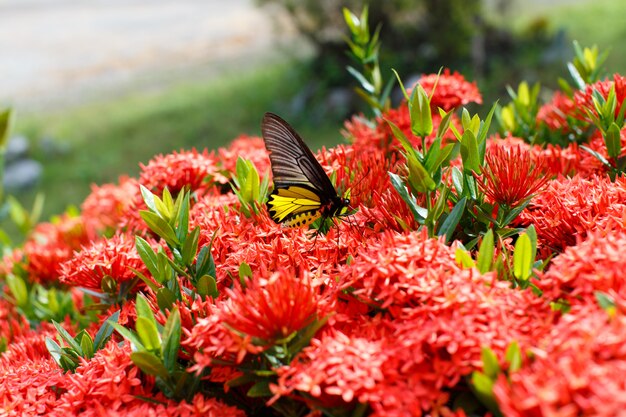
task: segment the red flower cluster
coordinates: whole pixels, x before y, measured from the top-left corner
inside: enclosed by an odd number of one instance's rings
[[[433,74],[423,75],[418,82],[422,86],[429,97],[432,96],[431,101],[432,109],[441,108],[445,111],[449,111],[473,102],[473,103],[482,104],[482,97],[475,82],[468,82],[459,72],[450,73],[450,70],[446,68],[442,74]]]
[[[535,197],[526,211],[522,212],[519,218],[520,224],[525,225],[534,224],[541,244],[556,250],[562,250],[569,246],[576,244],[578,238],[584,238],[588,232],[597,228],[599,224],[606,222],[611,223],[612,227],[623,227],[623,215],[626,208],[626,180],[622,177],[613,182],[606,177],[591,176],[587,179],[579,176],[571,178],[558,178],[549,182],[545,189]]]
[[[227,179],[220,173],[217,164],[217,159],[213,154],[209,154],[206,150],[200,153],[195,150],[189,151],[174,152],[164,156],[160,155],[151,160],[147,165],[140,164],[141,168],[139,182],[147,188],[154,191],[162,191],[166,186],[172,194],[176,194],[185,187],[192,190],[198,190],[204,184],[209,185],[213,183],[226,183]]]
[[[511,416],[545,416],[552,415],[599,416],[608,417],[620,415],[626,406],[626,380],[622,377],[626,371],[626,334],[624,330],[626,323],[626,317],[623,313],[611,318],[603,311],[584,305],[563,316],[548,335],[532,351],[533,355],[530,364],[506,378],[502,374],[494,387],[493,392],[504,415]]]
[[[544,104],[539,110],[537,117],[538,122],[543,122],[550,130],[569,131],[568,117],[575,117],[578,113],[579,110],[572,99],[558,90],[553,96],[551,102]]]
[[[617,105],[615,111],[616,117],[626,97],[626,77],[615,73],[612,80],[599,81],[586,87],[584,91],[577,91],[574,96],[575,105],[580,109],[587,109],[594,114],[597,114],[593,101],[593,92],[596,91],[602,95],[606,99],[611,88],[615,88],[616,99]],[[584,112],[579,116],[585,120],[589,117]]]
[[[134,279],[136,275],[133,269],[146,274],[147,269],[136,250],[134,237],[123,234],[118,234],[107,240],[96,241],[92,245],[85,247],[71,259],[60,265],[61,274],[60,282],[71,285],[100,291],[103,278],[109,277],[119,284]]]
[[[489,147],[485,157],[486,164],[483,170],[482,176],[475,174],[478,186],[492,202],[508,207],[514,207],[526,198],[535,194],[545,185],[548,180],[542,160],[532,160],[530,152],[520,147],[506,149],[501,146]]]
[[[271,220],[261,203],[248,214],[226,184],[235,172],[238,156],[250,159],[262,175],[269,170],[268,156],[261,138],[241,136],[228,148],[213,152],[183,151],[157,157],[143,167],[139,180],[123,178],[118,183],[94,187],[82,206],[82,215],[38,225],[22,247],[7,255],[0,271],[5,275],[13,271],[27,278],[28,288],[35,284],[70,287],[77,309],[89,305],[88,295],[79,296],[77,287],[100,291],[104,281],[121,287],[135,280],[137,271],[151,278],[135,246],[135,235],[144,236],[154,247],[160,246],[176,265],[166,291],[140,285],[161,331],[175,306],[180,315],[181,343],[176,362],[198,381],[197,391],[184,393],[186,401],[168,398],[165,380],[144,374],[131,360],[131,347],[118,333],[90,359],[82,359],[75,372],[63,373],[46,350],[45,337],[57,336],[51,324],[34,325],[39,310],[25,313],[11,304],[9,285],[1,285],[8,296],[0,302],[0,358],[0,415],[101,416],[240,416],[270,412],[349,415],[361,412],[374,416],[465,416],[462,401],[473,401],[472,416],[487,412],[468,387],[471,373],[484,370],[481,351],[488,346],[504,371],[497,377],[492,397],[504,415],[619,415],[624,408],[626,361],[626,281],[621,251],[626,242],[626,178],[609,179],[606,168],[575,143],[565,147],[528,145],[522,137],[487,138],[484,169],[476,175],[479,193],[489,201],[510,208],[537,194],[512,226],[535,226],[541,260],[554,255],[547,267],[529,282],[532,292],[498,279],[497,274],[459,266],[460,245],[431,237],[420,224],[392,184],[388,173],[406,175],[401,145],[393,139],[387,120],[396,124],[419,150],[423,140],[412,135],[406,102],[371,123],[355,117],[345,124],[350,143],[319,152],[318,160],[357,213],[337,221],[327,234],[283,227]],[[200,297],[195,266],[177,263],[183,251],[158,240],[138,214],[143,204],[139,183],[158,193],[166,187],[174,194],[190,189],[189,230],[199,227],[198,249],[212,245],[217,296]],[[429,74],[420,81],[436,106],[449,110],[482,99],[474,83],[446,70],[439,78]],[[540,111],[537,122],[569,135],[569,124],[589,98],[590,90],[576,93],[573,101],[559,94]],[[132,291],[120,305],[109,305],[86,329],[93,338],[105,320],[118,310],[118,324],[144,333]],[[521,349],[522,364],[518,370],[509,369],[504,353],[514,341]],[[594,85],[604,95],[615,84],[619,98],[626,95],[623,78]],[[596,131],[585,146],[607,157],[602,137]],[[415,196],[417,205],[433,208],[435,194]],[[445,184],[453,183],[450,169],[441,173]],[[78,331],[67,318],[64,325],[72,335]],[[461,131],[459,117],[454,115],[451,122]],[[170,292],[178,299],[164,305]],[[435,130],[442,119],[434,113]],[[445,141],[457,141],[448,131]],[[450,164],[461,167],[460,157]]]
[[[33,282],[50,283],[57,281],[60,275],[60,267],[63,262],[71,258],[74,250],[80,249],[81,245],[89,242],[83,222],[82,217],[72,217],[65,215],[50,223],[42,223],[37,225],[24,245],[23,252],[29,277]]]

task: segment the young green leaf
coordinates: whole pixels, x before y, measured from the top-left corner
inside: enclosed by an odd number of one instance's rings
[[[11,133],[14,122],[14,113],[12,109],[8,108],[0,112],[0,150],[3,152],[6,148],[9,136]]]
[[[428,214],[425,210],[417,205],[413,197],[409,193],[408,189],[404,184],[401,178],[396,174],[389,172],[390,179],[393,186],[408,206],[418,223],[423,224]]]
[[[471,257],[468,251],[462,248],[458,247],[455,252],[455,259],[456,263],[467,269],[475,267],[475,263],[473,259]]]
[[[477,257],[477,269],[483,274],[491,270],[493,260],[494,250],[494,237],[492,229],[489,229],[487,233],[483,237],[483,239],[480,245]]]
[[[253,277],[253,274],[251,268],[246,262],[242,262],[240,265],[239,270],[239,276],[240,280],[248,279]]]
[[[621,148],[621,143],[620,128],[614,121],[604,135],[605,143],[609,157],[614,159],[620,156]]]
[[[616,312],[616,304],[614,298],[609,295],[603,292],[599,291],[595,291],[594,294],[597,302],[600,307],[604,310],[612,317]]]
[[[497,356],[495,354],[489,347],[483,346],[481,349],[481,357],[483,364],[483,373],[492,380],[495,380],[501,371]]]
[[[169,244],[176,247],[180,244],[175,232],[170,224],[158,215],[150,211],[140,210],[140,216],[146,223],[150,229],[152,231],[165,240]]]
[[[532,255],[532,245],[530,237],[525,233],[519,236],[515,245],[513,257],[514,263],[514,275],[517,279],[526,280],[530,277],[532,270],[532,266],[534,262],[534,259]]]
[[[155,279],[159,276],[159,271],[157,261],[157,255],[148,242],[144,239],[137,235],[135,239],[136,245],[136,249],[139,255],[143,262],[146,266],[149,271]]]
[[[505,359],[509,365],[508,368],[508,372],[510,373],[518,371],[522,365],[522,356],[521,351],[519,345],[516,341],[509,344],[505,353]]]
[[[200,227],[196,226],[191,233],[188,234],[184,242],[181,253],[182,261],[184,265],[191,265],[196,255],[198,247],[198,243],[200,234]]]
[[[178,357],[178,351],[180,346],[181,330],[180,314],[177,307],[172,310],[169,316],[164,327],[162,336],[163,340],[162,351],[163,363],[169,372],[174,372]]]
[[[422,86],[418,83],[413,89],[409,103],[411,126],[412,133],[419,137],[427,137],[433,132],[433,124],[429,98]]]
[[[479,152],[478,145],[475,134],[470,130],[465,130],[462,136],[460,150],[462,158],[463,163],[463,167],[466,172],[473,171],[477,173],[481,172]]]
[[[471,385],[474,391],[481,402],[491,410],[498,410],[498,406],[493,393],[493,388],[494,382],[489,377],[484,374],[480,372],[474,371],[471,377]]]
[[[247,392],[247,396],[252,398],[269,397],[273,394],[269,387],[269,381],[259,381],[252,386]]]
[[[111,315],[108,319],[104,321],[96,334],[94,341],[94,348],[96,351],[102,349],[108,340],[114,330],[110,323],[111,322],[117,322],[119,317],[120,311],[118,310]]]
[[[461,198],[457,203],[446,218],[440,228],[437,234],[439,236],[445,236],[446,242],[450,242],[452,238],[454,232],[462,216],[465,209],[466,201],[466,197]]]
[[[146,350],[153,352],[161,352],[161,338],[157,328],[153,321],[145,317],[138,317],[136,320],[136,328],[137,334],[142,343]]]
[[[215,299],[219,294],[215,278],[209,275],[203,275],[197,280],[196,285],[196,291],[202,296],[210,296]]]
[[[15,275],[11,273],[8,273],[5,279],[10,291],[16,302],[16,305],[23,308],[26,307],[29,302],[29,296],[27,287],[25,282],[22,278]]]
[[[167,370],[160,359],[154,354],[150,352],[146,351],[139,351],[135,352],[132,352],[130,356],[132,362],[146,374],[159,377],[163,379],[168,379],[169,375]]]

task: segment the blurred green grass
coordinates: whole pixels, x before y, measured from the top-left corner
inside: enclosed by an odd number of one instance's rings
[[[46,195],[44,218],[63,212],[68,205],[79,205],[89,192],[91,183],[99,184],[116,181],[120,175],[136,176],[139,171],[139,162],[146,163],[155,155],[182,149],[215,149],[228,143],[241,134],[260,135],[260,121],[264,113],[269,110],[289,116],[289,102],[304,82],[302,65],[290,61],[242,71],[233,71],[214,79],[178,83],[152,93],[137,93],[114,99],[73,108],[27,116],[18,120],[17,130],[41,143],[35,145],[35,158],[44,163],[43,179],[37,188]],[[315,127],[301,117],[292,122],[312,148],[341,141],[339,122],[328,121]],[[53,150],[45,151],[40,139],[46,137],[53,141]],[[27,206],[35,193],[31,191],[18,196]]]
[[[293,124],[312,148],[338,143],[342,140],[339,130],[341,122],[334,120],[310,121],[305,114],[294,119],[290,117],[290,102],[306,82],[306,62],[284,61],[245,68],[236,68],[217,77],[170,84],[157,91],[136,93],[74,108],[49,111],[18,118],[18,130],[37,142],[46,136],[58,141],[56,150],[44,152],[43,143],[35,147],[35,158],[44,163],[44,176],[37,189],[17,196],[28,206],[37,190],[46,194],[44,218],[63,212],[68,205],[79,205],[89,192],[91,184],[113,182],[121,175],[137,176],[140,162],[147,163],[155,154],[196,147],[214,149],[226,145],[239,134],[260,135],[260,118],[266,110],[282,114]],[[552,30],[565,29],[569,39],[577,39],[582,46],[598,45],[601,49],[614,48],[607,62],[608,70],[624,72],[626,60],[621,41],[626,37],[626,3],[614,0],[583,0],[564,5],[524,7],[522,15],[516,14],[516,22],[528,28],[533,20],[544,19]],[[567,77],[564,61],[557,70],[559,75]]]

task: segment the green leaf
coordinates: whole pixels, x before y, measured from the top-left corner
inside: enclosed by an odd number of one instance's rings
[[[606,133],[604,137],[607,150],[609,158],[615,158],[619,157],[621,149],[621,145],[620,128],[614,121],[610,126]]]
[[[162,351],[163,363],[169,372],[174,372],[178,357],[178,351],[180,346],[181,332],[180,312],[176,306],[172,311],[168,317],[163,330],[163,340]]]
[[[374,94],[376,91],[375,86],[367,80],[367,78],[357,70],[354,68],[350,66],[346,66],[346,70],[358,81],[361,86],[366,92],[370,94]]]
[[[53,320],[52,322],[54,326],[57,331],[60,338],[74,351],[82,355],[82,351],[80,345],[77,340],[74,339],[60,324]]]
[[[342,12],[343,10],[343,16],[345,21],[349,28],[351,33],[355,34],[359,32],[359,27],[360,23],[358,17],[351,12],[348,8],[344,7],[343,6]]]
[[[259,381],[252,386],[248,391],[246,396],[253,398],[268,397],[274,395],[269,388],[269,381]]]
[[[530,237],[525,233],[520,235],[515,245],[513,259],[514,257],[514,275],[517,279],[526,280],[530,277],[534,260],[532,254],[532,245]]]
[[[411,129],[414,134],[419,137],[427,137],[433,132],[433,125],[429,98],[422,86],[418,83],[413,89],[409,106],[411,122]]]
[[[408,180],[414,190],[421,193],[426,193],[435,189],[436,185],[429,173],[419,160],[415,158],[409,156],[407,159],[407,163],[409,171]]]
[[[94,354],[94,343],[90,336],[87,332],[83,330],[77,337],[80,336],[80,344],[83,358],[91,359]]]
[[[581,144],[580,148],[586,151],[592,155],[596,158],[606,166],[608,167],[612,167],[608,160],[603,156],[597,152]]]
[[[483,274],[491,270],[491,266],[493,261],[494,249],[494,237],[492,229],[489,229],[487,233],[485,234],[481,243],[479,249],[477,257],[477,269]]]
[[[482,403],[492,411],[498,410],[498,406],[493,393],[493,388],[494,382],[489,377],[484,374],[476,371],[472,373],[471,380],[471,384],[474,391]]]
[[[516,341],[509,344],[505,353],[505,359],[509,365],[508,370],[509,373],[516,372],[521,368],[522,364],[522,356],[521,351],[519,345]]]
[[[138,336],[146,350],[153,352],[160,352],[161,348],[161,339],[157,327],[152,320],[144,317],[138,317],[136,320],[136,329]]]
[[[497,378],[501,371],[497,356],[495,354],[489,347],[483,346],[481,349],[481,357],[483,364],[483,373],[492,380],[495,380]]]
[[[158,280],[159,275],[159,271],[157,261],[157,255],[148,242],[144,239],[139,236],[136,236],[135,241],[136,245],[136,249],[140,257],[147,268],[154,278]]]
[[[479,173],[481,172],[479,153],[478,145],[476,137],[471,130],[465,130],[462,136],[461,142],[461,146],[460,150],[462,158],[464,170],[467,172],[472,171]]]
[[[197,257],[196,264],[196,278],[204,275],[210,275],[215,276],[215,265],[213,257],[211,253],[211,245],[205,245],[200,251]]]
[[[175,207],[177,215],[176,232],[176,236],[180,242],[184,242],[187,240],[189,223],[189,192],[181,192],[178,196]]]
[[[61,365],[61,357],[63,353],[63,351],[61,347],[56,341],[49,337],[45,337],[45,344],[47,349],[51,355],[52,357],[58,365]]]
[[[155,213],[157,212],[157,208],[155,202],[155,195],[143,185],[140,185],[140,189],[143,200],[148,208],[153,212]]]
[[[238,272],[240,280],[244,280],[246,278],[252,278],[253,274],[251,268],[246,262],[242,262],[239,268],[239,272]]]
[[[142,210],[139,212],[141,217],[146,223],[150,229],[152,231],[165,240],[169,244],[175,247],[179,245],[180,243],[171,225],[166,221],[158,215],[154,213],[149,211]]]
[[[130,357],[133,363],[142,370],[145,374],[159,377],[165,380],[167,380],[169,376],[168,372],[166,368],[163,364],[161,360],[154,354],[146,351],[139,351],[131,353]]]
[[[463,195],[463,191],[464,189],[463,185],[464,181],[463,179],[463,175],[460,170],[456,167],[452,167],[452,181],[455,188],[457,192],[457,195]]]
[[[8,143],[8,139],[11,133],[14,122],[14,114],[13,110],[9,108],[0,112],[0,152],[4,152]]]
[[[484,143],[487,137],[489,131],[493,116],[497,108],[497,102],[492,105],[492,106],[488,114],[483,123],[482,123],[477,136],[477,141],[479,144]]]
[[[465,209],[466,201],[466,196],[461,199],[457,203],[446,218],[440,228],[437,234],[439,236],[446,236],[446,242],[450,242],[452,238],[454,232],[462,216]]]
[[[102,349],[108,340],[114,330],[110,323],[111,322],[117,322],[119,317],[120,311],[118,310],[111,315],[108,319],[103,322],[95,336],[94,343],[94,348],[96,351]]]
[[[184,242],[181,253],[182,261],[184,265],[191,265],[197,252],[200,233],[200,227],[196,226],[191,233],[189,233]]]
[[[6,277],[6,282],[12,295],[15,299],[17,306],[23,308],[27,306],[29,302],[29,298],[28,291],[25,281],[21,278],[9,272]]]
[[[395,69],[391,69],[394,74],[397,80],[402,92],[404,97],[407,101],[408,103],[410,100],[410,98],[404,86],[398,73]]]
[[[157,303],[161,311],[165,311],[171,309],[177,300],[175,293],[170,289],[166,287],[162,287],[158,289],[157,288],[156,293]]]
[[[140,340],[135,333],[128,329],[122,326],[115,322],[108,320],[109,324],[123,337],[128,340],[134,345],[136,349],[143,349],[144,347]]]
[[[390,179],[392,184],[401,197],[405,202],[408,206],[412,213],[414,217],[420,224],[424,224],[424,222],[428,213],[418,206],[415,201],[409,193],[401,178],[396,174],[389,172]]]
[[[215,299],[219,294],[215,278],[209,275],[203,275],[197,280],[196,287],[196,291],[202,296],[210,296]]]
[[[433,173],[440,167],[442,163],[448,159],[454,148],[456,145],[451,143],[433,152],[434,147],[431,147],[426,158],[425,167],[429,173]]]
[[[612,316],[616,313],[617,309],[615,301],[611,296],[603,292],[599,291],[595,291],[594,294],[598,305],[610,315]]]
[[[147,300],[143,295],[139,294],[136,298],[136,308],[137,316],[153,320],[156,326],[156,321],[154,318],[154,314]]]
[[[455,252],[455,259],[456,263],[467,269],[475,267],[475,263],[473,259],[471,257],[468,251],[467,251],[460,247],[458,247]]]
[[[396,124],[389,120],[385,120],[391,129],[394,136],[401,144],[403,147],[407,156],[407,160],[410,157],[419,158],[419,153],[415,150],[410,142],[404,133]]]
[[[438,126],[436,137],[441,139],[441,137],[442,139],[450,127],[451,117],[454,113],[453,109],[452,111],[446,112],[440,109],[440,112],[441,120]]]

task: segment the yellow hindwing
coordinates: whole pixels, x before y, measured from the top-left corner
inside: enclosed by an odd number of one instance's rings
[[[271,217],[277,222],[282,223],[287,227],[298,226],[305,226],[309,224],[319,217],[321,204],[319,196],[315,193],[307,188],[296,186],[287,186],[289,187],[275,189],[268,200],[268,204]]]

